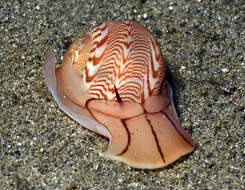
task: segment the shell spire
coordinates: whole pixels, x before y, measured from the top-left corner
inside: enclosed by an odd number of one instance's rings
[[[72,118],[85,127],[110,139],[108,150],[103,154],[109,158],[118,160],[137,168],[147,168],[151,169],[156,168],[163,167],[175,161],[180,157],[193,151],[194,142],[183,129],[178,120],[172,99],[172,92],[170,87],[165,79],[165,69],[161,52],[159,47],[148,30],[141,25],[131,21],[119,22],[108,21],[100,24],[92,30],[76,40],[66,52],[63,59],[61,68],[55,71],[55,59],[53,54],[49,52],[45,55],[43,70],[45,81],[60,108]]]

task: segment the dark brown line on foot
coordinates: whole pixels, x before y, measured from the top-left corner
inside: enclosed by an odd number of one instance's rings
[[[130,133],[128,129],[127,125],[124,119],[121,119],[121,121],[127,133],[128,137],[128,142],[126,146],[122,152],[118,154],[117,155],[117,156],[121,156],[122,155],[126,152],[127,152],[128,148],[130,144],[131,138]]]
[[[164,156],[163,152],[162,151],[157,137],[156,132],[155,132],[150,120],[147,118],[147,115],[145,115],[145,118],[149,125],[150,125],[152,133],[154,137],[157,147],[159,153],[163,161],[164,164],[166,162]]]
[[[106,128],[107,131],[109,131],[106,127],[101,121],[97,120],[97,119],[92,112],[88,107],[89,102],[95,99],[88,99],[85,103],[85,108],[86,108],[93,119]],[[90,131],[92,131],[97,134],[104,136],[108,138],[107,136],[101,134],[96,132],[96,131],[91,130],[85,127],[87,129]]]
[[[186,139],[186,138],[179,130],[176,126],[175,124],[168,115],[168,114],[163,111],[160,111],[170,122],[172,125],[172,127],[173,125],[175,129],[179,134],[186,142],[192,146],[193,146],[191,142],[190,143],[188,139]]]

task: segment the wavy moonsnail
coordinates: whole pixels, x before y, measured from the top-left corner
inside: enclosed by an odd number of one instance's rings
[[[163,167],[173,162],[182,156],[192,152],[194,148],[194,142],[183,129],[178,119],[172,99],[172,91],[165,78],[165,69],[161,51],[159,47],[148,30],[144,27],[131,21],[119,22],[108,21],[99,25],[92,30],[76,40],[66,52],[62,62],[61,68],[55,70],[55,65],[56,61],[55,56],[52,52],[46,52],[44,60],[43,73],[47,86],[61,109],[73,119],[85,127],[99,134],[109,138],[110,142],[107,150],[104,155],[112,159],[116,159],[136,168],[146,168],[151,169]]]

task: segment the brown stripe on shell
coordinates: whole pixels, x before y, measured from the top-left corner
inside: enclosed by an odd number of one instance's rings
[[[85,81],[87,84],[88,91],[94,98],[93,94],[98,94],[99,99],[104,99],[105,94],[109,100],[115,99],[115,95],[111,91],[115,84],[123,102],[124,101],[133,101],[141,104],[149,96],[158,94],[160,89],[162,76],[164,75],[164,69],[161,52],[158,45],[154,41],[152,35],[143,27],[138,24],[129,21],[127,22],[107,22],[102,25],[100,25],[94,29],[89,33],[93,40],[89,58],[88,59],[88,64],[85,69]],[[97,84],[99,88],[94,88]],[[95,68],[91,67],[91,63]]]

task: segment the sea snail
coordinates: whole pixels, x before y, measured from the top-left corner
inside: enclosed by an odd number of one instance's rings
[[[181,157],[193,151],[194,147],[194,142],[184,130],[179,121],[174,106],[172,98],[172,91],[165,78],[165,70],[161,50],[151,34],[146,28],[139,24],[130,21],[120,22],[109,21],[100,24],[91,31],[76,40],[65,53],[61,67],[55,70],[56,59],[54,54],[48,51],[45,55],[42,69],[45,81],[60,109],[83,126],[109,139],[108,149],[104,154],[107,158],[118,160],[136,168],[144,168],[151,169],[164,167]]]

